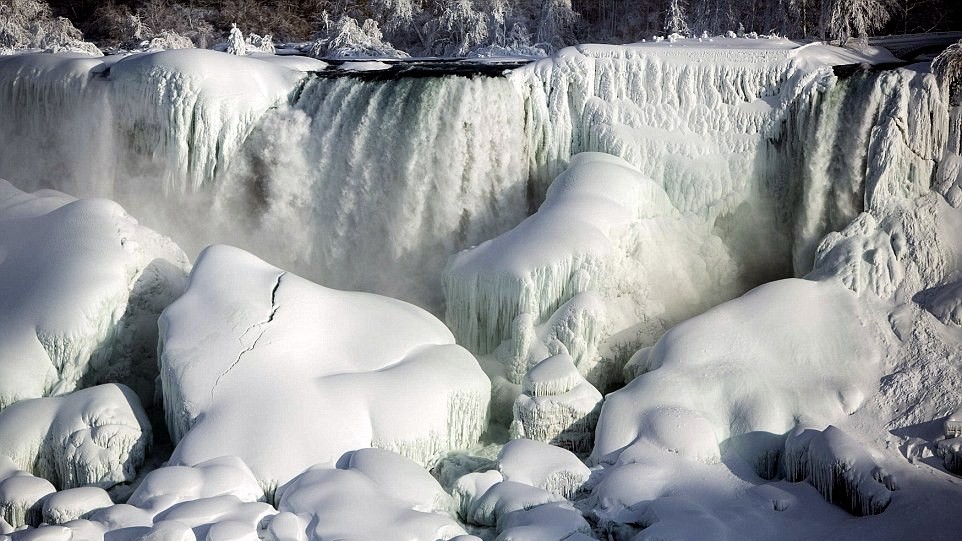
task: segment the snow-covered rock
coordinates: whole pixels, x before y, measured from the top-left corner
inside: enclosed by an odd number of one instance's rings
[[[21,471],[10,476],[0,480],[0,518],[14,528],[19,528],[25,525],[35,526],[41,522],[44,498],[56,493],[56,488],[47,480]]]
[[[847,287],[858,294],[868,291],[883,299],[890,299],[903,280],[904,272],[898,257],[904,252],[903,239],[893,238],[878,226],[877,221],[872,214],[862,213],[840,232],[832,232],[821,241],[816,252],[815,269],[808,277],[818,279],[831,277],[839,280]]]
[[[785,443],[784,459],[786,478],[790,481],[808,480],[826,499],[859,516],[880,514],[890,504],[893,490],[897,488],[895,478],[881,468],[862,445],[843,431],[834,426],[829,426],[824,430],[798,429],[790,434]]]
[[[495,470],[485,472],[471,473],[460,478],[454,487],[453,494],[458,513],[462,520],[473,525],[500,528],[503,520],[512,512],[531,508],[553,502],[564,501],[564,499],[545,490],[522,483],[504,480],[502,474]]]
[[[491,385],[473,357],[455,343],[449,331],[429,313],[402,302],[374,295],[327,289],[272,266],[245,251],[225,246],[212,246],[203,252],[196,262],[186,293],[161,315],[161,374],[168,427],[177,446],[170,463],[191,465],[229,454],[241,457],[264,487],[285,483],[313,463],[335,463],[348,451],[372,446],[396,451],[425,466],[437,460],[442,453],[476,443],[485,427]]]
[[[523,379],[522,391],[513,404],[513,421],[510,428],[512,438],[526,438],[552,444],[579,453],[589,453],[593,444],[593,436],[603,398],[600,392],[581,375],[568,354],[558,354],[543,360],[529,370]]]
[[[92,486],[86,486],[63,490],[49,496],[43,500],[42,514],[44,524],[62,524],[79,519],[89,518],[95,512],[114,504],[107,492],[101,488]]]
[[[591,527],[579,511],[566,502],[557,502],[539,505],[531,508],[521,509],[507,513],[500,521],[498,541],[563,541],[572,540],[571,536],[578,533],[589,537],[592,532]]]
[[[133,480],[152,442],[152,430],[148,419],[135,393],[124,385],[104,384],[62,396],[22,400],[0,412],[0,454],[10,457],[19,468],[46,479],[61,489],[91,485],[107,488]]]
[[[250,470],[239,458],[232,456],[223,456],[200,463],[192,467],[182,466],[168,466],[157,469],[147,474],[127,501],[129,505],[159,513],[181,502],[224,496],[232,496],[243,502],[265,501],[265,495]]]
[[[573,158],[570,167],[552,183],[540,211],[509,232],[453,257],[445,271],[446,320],[459,342],[478,354],[488,354],[508,340],[509,358],[501,363],[526,367],[548,356],[541,354],[555,339],[566,347],[582,374],[597,387],[606,389],[619,381],[627,352],[649,344],[672,325],[740,292],[737,270],[726,249],[705,222],[686,218],[675,208],[663,188],[620,158],[598,153],[584,153]],[[524,313],[541,329],[523,344],[513,326]],[[517,380],[516,369],[510,368],[509,380]]]
[[[323,465],[312,468],[297,476],[280,489],[277,508],[281,513],[293,514],[308,523],[307,539],[319,541],[326,539],[360,540],[375,539],[448,539],[466,533],[450,514],[450,500],[429,474],[415,464],[387,451],[364,449],[354,453],[344,467],[336,469]],[[293,529],[297,521],[288,515],[284,519]]]
[[[670,330],[647,355],[646,371],[623,389],[606,397],[595,436],[594,461],[609,461],[626,447],[646,440],[664,449],[709,462],[720,460],[719,443],[733,436],[755,431],[783,434],[799,423],[830,424],[854,412],[875,392],[881,369],[881,346],[885,336],[873,313],[860,305],[856,296],[838,283],[788,279],[758,287],[742,297],[719,306]]]
[[[580,491],[590,476],[590,470],[577,456],[563,448],[528,439],[515,439],[506,443],[499,454],[497,463],[498,469],[505,480],[518,482],[546,490],[558,496],[570,500]]]
[[[133,387],[143,400],[152,400],[156,375],[156,322],[160,311],[183,291],[188,263],[182,251],[168,239],[140,225],[116,203],[97,199],[75,199],[62,193],[46,190],[28,194],[0,179],[0,296],[5,300],[0,308],[0,365],[4,374],[0,381],[0,410],[21,399],[61,394],[78,388],[105,382],[122,382]]]
[[[945,468],[949,471],[958,475],[962,475],[962,437],[946,438],[940,441],[936,445],[936,453],[942,458]]]

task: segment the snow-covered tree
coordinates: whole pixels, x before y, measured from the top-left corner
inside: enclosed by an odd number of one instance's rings
[[[574,42],[573,27],[579,16],[572,10],[571,0],[543,0],[538,24],[537,41],[549,45],[553,48],[559,48]]]
[[[23,49],[37,49],[53,51],[76,51],[97,55],[101,54],[100,50],[92,44],[83,41],[83,35],[68,19],[61,17],[53,17],[49,5],[45,2],[34,0],[4,0],[0,5],[0,49],[18,50]]]
[[[233,24],[227,42],[227,47],[226,52],[230,54],[243,56],[247,54],[247,44],[242,31],[238,28],[236,24]]]
[[[464,56],[474,47],[488,43],[489,32],[488,19],[485,13],[475,7],[473,0],[444,0],[438,19],[428,22],[426,26],[427,32],[431,37],[430,41],[432,52],[436,54],[455,56]]]
[[[844,44],[851,37],[867,37],[869,33],[881,28],[891,17],[889,0],[830,0],[829,7],[828,21],[826,27],[829,35]]]
[[[669,0],[666,12],[664,30],[667,35],[676,34],[687,35],[689,31],[686,14],[686,7],[683,0]]]
[[[958,42],[951,45],[947,48],[934,59],[931,65],[933,73],[935,73],[944,92],[948,94],[951,106],[957,106],[962,105],[962,39]]]
[[[355,19],[343,15],[330,29],[327,35],[322,35],[309,46],[308,54],[317,58],[348,58],[371,57],[407,57],[407,53],[398,50],[385,40],[377,22],[371,19],[366,19],[360,26]]]

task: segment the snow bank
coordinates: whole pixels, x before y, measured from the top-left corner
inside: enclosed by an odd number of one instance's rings
[[[122,385],[106,384],[55,397],[22,400],[0,412],[0,455],[9,456],[19,468],[45,478],[62,489],[90,485],[106,488],[135,479],[137,468],[143,464],[146,452],[152,442],[152,431],[145,412],[133,391]]]
[[[784,433],[799,423],[830,424],[857,410],[875,391],[881,369],[881,346],[884,335],[871,312],[863,308],[855,295],[837,283],[790,279],[767,284],[673,328],[650,350],[642,374],[623,389],[607,396],[599,419],[592,459],[607,462],[627,447],[643,442],[708,462],[720,460],[719,443],[731,437],[753,431]]]
[[[104,489],[97,487],[87,486],[68,489],[52,494],[43,501],[42,515],[44,523],[53,525],[66,523],[75,520],[88,518],[94,513],[99,510],[113,505],[113,501]]]
[[[47,190],[29,194],[0,179],[0,273],[4,277],[0,290],[4,302],[0,310],[0,363],[5,377],[0,378],[0,410],[21,399],[68,393],[78,387],[110,381],[130,384],[144,400],[152,400],[156,373],[156,321],[160,311],[183,291],[188,262],[182,251],[168,239],[142,226],[114,202],[93,199],[77,200],[64,194]]]
[[[161,315],[161,374],[168,427],[177,445],[171,463],[190,465],[228,454],[240,457],[265,487],[284,483],[313,463],[335,463],[347,451],[373,446],[396,451],[423,465],[434,462],[442,453],[476,443],[485,427],[490,385],[474,358],[455,343],[449,331],[429,314],[406,303],[374,295],[326,289],[270,265],[248,253],[225,245],[206,249],[196,262],[186,293]]]

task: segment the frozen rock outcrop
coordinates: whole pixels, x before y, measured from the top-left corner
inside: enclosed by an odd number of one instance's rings
[[[117,484],[133,480],[152,442],[152,430],[148,419],[135,393],[124,385],[104,384],[62,396],[23,400],[0,412],[0,455],[9,456],[19,468],[46,479],[61,489],[91,485],[108,488]]]
[[[807,429],[796,429],[786,440],[784,458],[786,478],[790,481],[808,480],[827,500],[840,506],[849,512],[859,516],[880,514],[889,504],[897,483],[854,438],[835,426],[830,426],[823,430]]]
[[[801,422],[830,424],[854,412],[874,393],[881,370],[882,346],[886,336],[872,312],[861,306],[856,295],[835,281],[819,282],[791,279],[769,283],[673,328],[647,354],[644,372],[623,389],[606,397],[597,428],[592,459],[607,462],[627,447],[643,442],[708,462],[720,460],[719,443],[733,436],[759,430],[781,435]]]
[[[879,227],[875,217],[868,213],[862,213],[840,232],[832,232],[821,241],[816,252],[815,269],[809,277],[813,279],[835,278],[857,294],[871,292],[883,300],[891,298],[903,280],[904,270],[898,258],[905,252],[904,239],[898,235],[894,238]]]
[[[522,393],[514,402],[513,411],[514,419],[510,427],[512,438],[526,438],[552,444],[579,453],[589,453],[593,444],[593,436],[603,398],[600,392],[587,381],[578,371],[569,355],[558,354],[543,360],[528,371],[523,380]]]
[[[279,490],[278,509],[282,514],[293,514],[308,522],[307,539],[317,541],[328,539],[360,540],[375,539],[448,539],[467,533],[451,516],[451,501],[437,482],[424,470],[415,464],[391,452],[374,449],[363,449],[353,453],[342,467],[335,469],[324,465],[312,468],[299,475]],[[283,520],[294,522],[291,516]]]
[[[420,464],[430,464],[447,451],[476,443],[485,427],[491,385],[473,357],[457,344],[445,326],[425,311],[403,302],[375,295],[326,289],[272,266],[242,250],[226,246],[211,246],[198,257],[186,293],[161,315],[161,373],[168,426],[177,445],[170,463],[192,465],[227,454],[239,456],[266,488],[286,482],[314,463],[335,463],[348,451],[372,446],[396,451]]]
[[[939,441],[936,445],[936,454],[942,458],[945,468],[949,471],[958,475],[962,475],[962,437],[955,437]]]
[[[156,375],[156,322],[160,311],[183,291],[189,266],[186,256],[172,241],[140,225],[114,202],[96,199],[77,199],[55,191],[24,192],[0,179],[0,296],[5,300],[0,308],[0,410],[21,399],[63,394],[80,387],[107,382],[122,382],[134,388],[143,400],[152,400]]]

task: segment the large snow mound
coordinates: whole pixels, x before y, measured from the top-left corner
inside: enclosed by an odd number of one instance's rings
[[[29,194],[0,179],[0,363],[4,375],[0,380],[0,409],[22,399],[61,394],[82,387],[104,382],[122,382],[133,387],[145,401],[153,398],[156,363],[157,318],[161,310],[183,291],[189,265],[185,255],[172,241],[140,225],[115,202],[95,199],[77,200],[62,193],[45,190]]]
[[[122,385],[106,384],[74,392],[64,396],[41,398],[20,401],[0,412],[0,455],[7,455],[21,469],[48,480],[61,489],[92,485],[107,488],[134,479],[152,442],[152,430],[147,416],[134,392]]]
[[[789,279],[760,286],[740,298],[723,304],[672,329],[647,353],[638,375],[627,387],[608,396],[601,411],[592,458],[596,461],[610,461],[611,455],[641,441],[687,456],[710,462],[720,460],[719,444],[732,436],[758,431],[782,434],[800,423],[821,427],[855,412],[875,391],[881,371],[882,346],[885,335],[872,312],[862,307],[853,293],[834,281],[817,282]]]
[[[244,460],[264,485],[286,482],[312,464],[336,462],[346,451],[373,446],[396,451],[425,466],[445,452],[476,443],[485,427],[491,385],[473,357],[455,342],[448,329],[430,314],[406,303],[375,295],[327,289],[272,266],[241,249],[214,245],[203,252],[195,264],[186,293],[161,315],[161,371],[168,428],[177,445],[171,463],[191,465],[223,455],[235,455]]]

